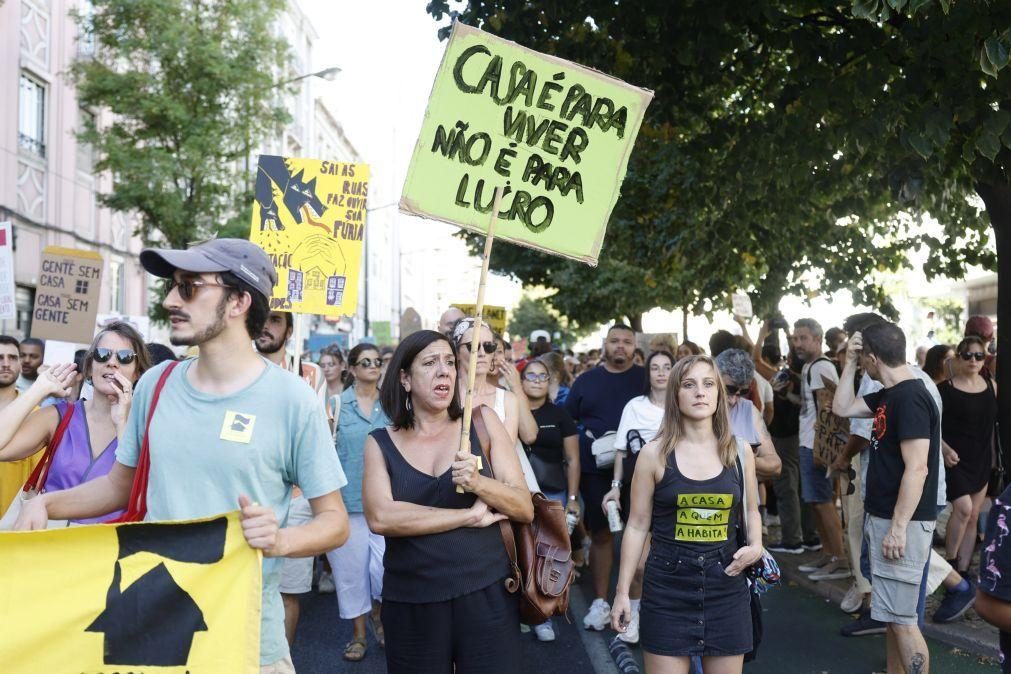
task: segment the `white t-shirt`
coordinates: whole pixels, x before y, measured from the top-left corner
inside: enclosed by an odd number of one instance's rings
[[[634,398],[627,403],[623,410],[615,438],[615,448],[620,451],[627,451],[628,447],[627,436],[630,430],[637,430],[645,443],[649,443],[658,434],[664,413],[664,408],[656,405],[651,402],[648,395],[643,395]]]
[[[756,371],[753,378],[764,406],[769,406],[774,404],[774,391],[772,386],[768,379],[765,378]]]
[[[824,358],[813,363],[805,364],[801,373],[801,398],[802,402],[799,419],[799,446],[813,449],[815,437],[815,426],[817,415],[814,398],[814,392],[824,387],[824,381],[830,381],[838,385],[839,378],[834,363]],[[810,386],[807,385],[810,371]]]

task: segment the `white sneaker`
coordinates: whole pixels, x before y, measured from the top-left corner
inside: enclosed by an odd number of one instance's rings
[[[632,611],[630,621],[626,627],[625,632],[618,634],[618,638],[624,642],[630,644],[637,644],[639,641],[639,611]]]
[[[846,613],[856,613],[860,608],[862,604],[862,595],[858,590],[856,584],[852,584],[839,605],[841,610]]]
[[[587,614],[583,620],[584,629],[600,631],[604,630],[610,624],[610,605],[603,599],[598,598],[593,601]]]
[[[335,586],[332,575],[332,574],[325,572],[320,575],[317,587],[319,593],[335,593]]]
[[[545,642],[551,642],[555,640],[556,636],[550,621],[533,626],[533,630],[538,641]]]

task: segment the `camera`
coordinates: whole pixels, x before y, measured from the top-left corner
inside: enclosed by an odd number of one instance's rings
[[[789,368],[784,367],[777,372],[772,378],[771,383],[775,385],[779,385],[788,383],[790,379],[790,373]]]

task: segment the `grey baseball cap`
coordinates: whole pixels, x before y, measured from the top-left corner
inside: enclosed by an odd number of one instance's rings
[[[245,239],[221,238],[201,243],[185,250],[163,249],[144,249],[140,255],[140,261],[145,270],[155,276],[169,278],[178,270],[197,273],[228,272],[232,273],[269,299],[277,280],[277,272],[269,257],[259,246]]]

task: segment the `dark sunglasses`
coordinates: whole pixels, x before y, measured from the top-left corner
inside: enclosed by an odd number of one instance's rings
[[[178,289],[180,297],[185,301],[189,302],[195,297],[197,290],[202,287],[219,287],[233,289],[233,287],[225,284],[208,282],[196,279],[187,279],[180,281],[173,279],[169,279],[166,288],[166,296],[174,289]]]
[[[496,341],[486,341],[480,343],[480,348],[482,348],[486,354],[491,354],[495,353],[497,346]],[[465,347],[469,349],[471,345],[470,342],[464,342],[460,344],[460,348]]]
[[[731,397],[739,395],[742,396],[746,396],[750,390],[750,386],[741,387],[733,386],[726,386],[727,395]]]
[[[524,374],[524,380],[531,382],[545,382],[549,380],[549,375],[545,373],[534,373],[530,372]]]
[[[378,358],[373,359],[367,358],[363,358],[358,360],[352,365],[367,368],[380,368],[382,365],[382,360]]]
[[[960,358],[965,361],[970,361],[974,359],[978,362],[981,362],[985,360],[986,354],[981,352],[963,352],[958,354]]]
[[[118,362],[123,365],[128,365],[134,362],[138,354],[127,349],[114,350],[106,348],[96,348],[93,356],[94,362],[104,363],[108,362],[115,353]]]

